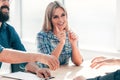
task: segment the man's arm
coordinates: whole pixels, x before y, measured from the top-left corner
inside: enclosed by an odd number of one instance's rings
[[[59,67],[59,63],[58,59],[54,56],[53,56],[42,54],[38,53],[40,54],[30,53],[31,54],[27,53],[29,54],[24,54],[28,52],[24,52],[10,49],[5,49],[5,48],[1,51],[0,56],[0,60],[1,62],[14,63],[30,62],[40,61],[38,62],[40,62],[48,65],[50,69],[54,70],[58,68]]]
[[[33,62],[37,61],[36,58],[37,60],[37,55],[39,54],[31,54],[33,53],[29,54],[25,54],[26,52],[19,51],[10,49],[3,49],[1,53],[0,54],[0,61],[3,62],[12,63],[16,63],[29,62]],[[41,58],[43,57],[39,55]],[[25,53],[23,54],[20,53]]]
[[[115,65],[120,65],[120,59],[109,58],[103,57],[95,57],[92,61],[90,67],[92,68],[96,68],[97,69],[101,67],[101,66],[108,65],[112,65],[110,66]]]
[[[120,59],[116,59],[116,64],[119,65],[120,65]]]

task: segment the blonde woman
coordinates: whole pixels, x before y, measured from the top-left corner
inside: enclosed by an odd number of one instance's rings
[[[55,2],[52,2],[48,5],[46,9],[44,21],[43,26],[43,30],[38,33],[37,38],[38,43],[36,44],[38,44],[37,48],[38,46],[38,51],[45,54],[52,55],[53,55],[59,59],[60,63],[60,65],[68,64],[69,58],[71,58],[73,63],[78,66],[82,63],[82,57],[80,53],[80,51],[77,44],[78,44],[78,39],[75,33],[70,30],[69,31],[67,16],[67,12],[63,5],[57,1],[53,1]]]

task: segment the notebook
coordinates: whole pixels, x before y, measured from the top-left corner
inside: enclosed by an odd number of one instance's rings
[[[44,78],[40,78],[34,74],[27,72],[14,72],[16,73],[5,74],[1,76],[3,77],[15,80],[46,80]]]

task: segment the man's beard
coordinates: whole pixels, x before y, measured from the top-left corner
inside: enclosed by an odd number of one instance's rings
[[[8,11],[9,11],[9,7],[7,6],[1,6],[0,11],[0,22],[5,22],[9,20],[9,12],[4,12],[2,12],[2,9],[8,9]]]

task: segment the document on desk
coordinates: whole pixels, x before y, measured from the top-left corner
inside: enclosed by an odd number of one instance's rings
[[[14,73],[7,74],[1,75],[4,77],[17,80],[43,80],[45,79],[41,78],[38,77],[34,74],[26,72],[16,72]]]

